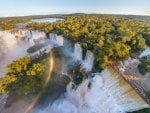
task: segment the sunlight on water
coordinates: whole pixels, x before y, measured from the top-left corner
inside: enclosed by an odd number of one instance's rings
[[[43,110],[42,111],[39,107],[36,112],[37,113],[124,113],[132,111],[139,110],[139,109],[149,107],[145,102],[129,84],[125,82],[125,80],[118,73],[112,72],[109,70],[105,70],[101,73],[95,73],[93,78],[89,78],[84,80],[77,88],[78,89],[72,89],[72,83],[69,84],[66,89],[67,89],[66,93],[64,94],[52,104],[51,104]],[[44,32],[35,31],[29,32],[31,31],[21,31],[15,34],[8,32],[4,32],[0,31],[0,44],[1,42],[0,49],[1,53],[0,58],[1,58],[0,63],[3,64],[3,67],[0,67],[0,73],[2,76],[4,72],[7,64],[8,64],[12,61],[20,57],[22,57],[28,55],[26,51],[28,48],[34,45],[41,43],[45,43],[42,39],[46,40],[46,36]],[[82,59],[82,56],[83,52],[80,44],[76,43],[74,46],[74,51],[70,52],[69,52],[73,58],[72,60],[80,61],[81,63],[81,68],[83,68],[87,71],[91,71],[93,67],[94,59],[94,55],[91,51],[87,51],[84,59]],[[56,47],[57,46],[65,46],[64,43],[64,38],[55,34],[50,34],[49,37],[48,42],[51,42],[52,45]],[[50,64],[49,75],[45,83],[45,88],[49,82],[50,81],[53,74],[55,63],[53,50],[50,50]],[[28,108],[25,113],[31,113],[34,108],[37,104],[42,95],[43,91],[41,91],[34,100]],[[16,36],[21,38],[20,39],[16,38]],[[52,47],[48,48],[51,49]]]
[[[79,86],[77,89],[72,89],[72,84],[70,83],[67,87],[67,91],[64,95],[64,96],[57,100],[51,105],[51,104],[46,108],[43,110],[39,110],[35,112],[40,113],[124,113],[137,110],[148,107],[149,105],[145,103],[141,97],[135,92],[133,88],[129,85],[120,77],[116,75],[112,75],[108,70],[106,70],[101,73],[97,73],[94,78],[84,80]]]
[[[54,69],[55,63],[54,58],[54,54],[52,50],[50,53],[50,59],[49,68],[50,66],[49,70],[49,74],[45,83],[44,88],[44,90],[47,86],[52,77]],[[34,100],[25,112],[25,113],[29,113],[32,112],[33,108],[35,107],[39,100],[42,95],[43,92],[41,91]]]

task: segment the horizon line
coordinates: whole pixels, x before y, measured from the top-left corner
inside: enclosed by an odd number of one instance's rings
[[[95,14],[99,15],[97,14],[102,15],[118,15],[131,16],[150,16],[150,14],[130,14],[116,13],[97,13],[93,12],[89,13],[85,12],[79,12],[65,13],[41,13],[43,12],[39,13],[35,14],[37,13],[33,14],[29,14],[21,15],[12,15],[8,16],[10,15],[6,16],[0,16],[0,18],[4,18],[15,17],[23,17],[36,16],[42,16],[55,15],[65,15],[78,14],[88,14],[86,15],[91,14]]]

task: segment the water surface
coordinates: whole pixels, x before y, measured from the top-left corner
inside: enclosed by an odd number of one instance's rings
[[[38,22],[43,23],[47,22],[51,23],[55,22],[59,20],[64,20],[61,18],[42,18],[38,19],[33,19],[30,21],[34,22]]]

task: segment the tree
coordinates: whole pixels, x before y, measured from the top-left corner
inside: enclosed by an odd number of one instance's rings
[[[105,68],[108,66],[112,65],[113,62],[110,60],[108,56],[104,56],[102,59],[102,62],[100,66],[101,67],[104,69]]]
[[[129,43],[129,44],[131,47],[132,52],[134,52],[139,51],[145,48],[146,44],[145,45],[145,40],[142,36],[141,33],[140,35],[134,36]]]
[[[12,62],[12,63],[7,66],[7,68],[6,75],[10,75],[21,76],[25,76],[28,69],[31,68],[31,58],[29,57],[23,57],[25,58],[21,58],[17,60]]]
[[[133,53],[137,53],[145,47],[145,38],[146,40],[150,39],[148,34],[150,30],[150,24],[146,22],[135,19],[131,19],[124,17],[122,18],[114,16],[110,16],[98,15],[100,16],[94,15],[75,15],[73,16],[67,17],[62,21],[58,21],[54,23],[50,24],[47,24],[46,28],[43,27],[43,23],[37,25],[39,29],[41,29],[45,28],[47,33],[48,32],[53,31],[64,36],[66,38],[70,40],[74,43],[79,42],[80,42],[84,50],[84,51],[89,50],[93,51],[95,53],[96,59],[96,63],[97,65],[101,65],[103,61],[102,62],[103,58],[105,61],[103,62],[107,61],[106,59],[113,61],[116,61],[121,60],[129,56]],[[49,26],[53,28],[50,29],[46,29]],[[37,28],[34,24],[33,27]],[[32,24],[31,22],[31,26],[32,28]],[[105,63],[108,64],[110,63]]]
[[[129,56],[130,51],[130,47],[129,46],[124,44],[120,42],[116,42],[118,43],[114,43],[114,54],[113,54],[116,59],[119,58],[117,59],[122,59],[127,57],[128,56]]]
[[[14,61],[10,64],[8,65],[7,70],[6,76],[0,80],[0,93],[5,93],[10,91],[22,93],[32,93],[40,91],[41,88],[42,90],[44,83],[43,84],[44,79],[44,75],[43,77],[44,70],[43,66],[39,63],[35,63],[30,57],[25,57]]]
[[[27,75],[30,76],[37,76],[42,74],[44,70],[40,64],[38,62],[37,64],[33,64],[31,68],[27,71]]]
[[[144,56],[146,57],[142,57],[140,60],[141,62],[138,66],[139,72],[144,75],[147,73],[150,73],[150,56]]]
[[[5,93],[9,90],[7,90],[9,86],[8,85],[15,82],[17,79],[17,77],[13,75],[8,75],[3,78],[1,78],[0,83],[0,93]]]

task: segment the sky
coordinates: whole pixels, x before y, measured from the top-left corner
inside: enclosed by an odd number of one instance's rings
[[[89,13],[108,14],[123,14],[142,15],[150,15],[150,0],[0,0],[0,17],[7,16],[16,16],[33,15],[44,14],[56,14],[67,13],[65,14],[72,13]]]

